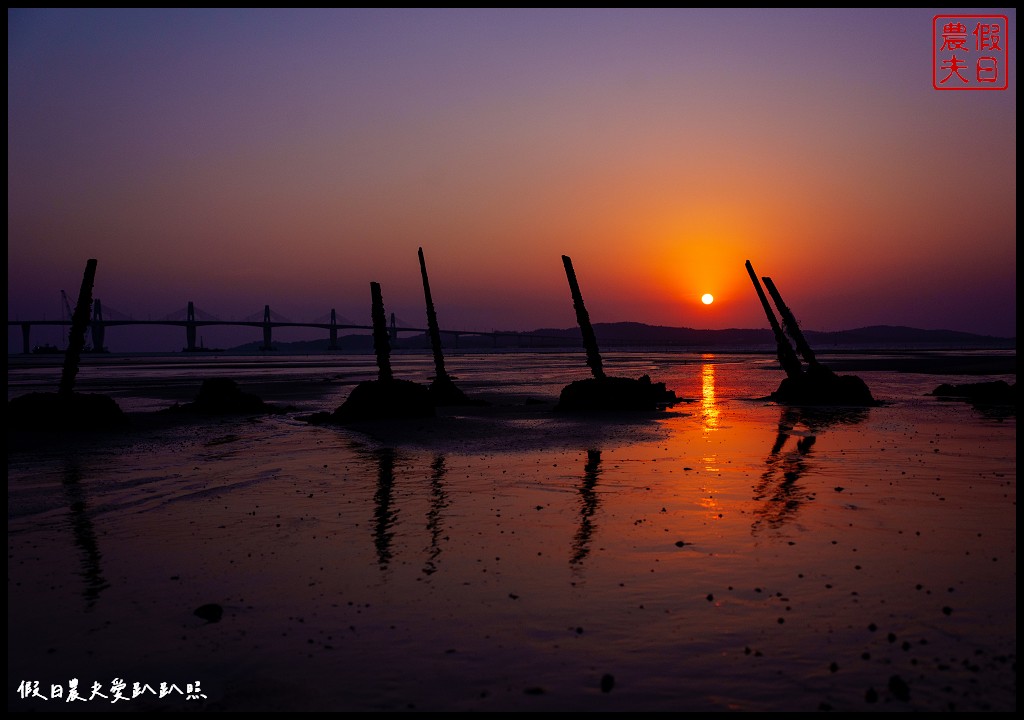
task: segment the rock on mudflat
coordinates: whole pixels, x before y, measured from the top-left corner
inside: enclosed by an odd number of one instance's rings
[[[674,392],[666,389],[665,383],[653,383],[647,374],[638,379],[615,377],[591,378],[575,381],[564,387],[555,410],[568,412],[639,411],[652,411],[661,409],[679,402]]]
[[[194,611],[194,615],[210,623],[219,622],[223,615],[223,607],[216,603],[208,603],[199,607]]]
[[[242,413],[260,413],[277,412],[274,407],[265,403],[259,396],[242,391],[234,380],[227,378],[211,378],[204,380],[196,398],[192,403],[174,406],[171,410],[197,413],[207,415],[226,415]]]
[[[127,424],[127,418],[115,401],[107,395],[74,393],[68,396],[52,393],[32,393],[8,401],[8,429],[39,431],[93,430],[119,427]]]
[[[435,378],[429,386],[429,392],[434,405],[438,407],[451,406],[487,406],[487,401],[471,398],[464,393],[461,389],[457,387],[449,376]]]
[[[777,402],[801,405],[840,405],[875,406],[879,404],[873,397],[865,382],[859,376],[847,375],[839,375],[820,365],[814,366],[794,377],[788,377],[783,380],[779,387],[770,397]]]
[[[342,405],[338,407],[330,417],[329,421],[333,423],[344,423],[371,420],[423,418],[436,416],[435,405],[428,388],[410,381],[397,379],[365,381],[357,385]]]
[[[944,384],[940,385],[932,391],[931,395],[942,398],[964,400],[977,404],[1016,405],[1016,383],[1011,384],[1001,380],[995,381],[961,384],[962,385]]]

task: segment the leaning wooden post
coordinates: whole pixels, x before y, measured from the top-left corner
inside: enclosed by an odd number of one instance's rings
[[[793,339],[797,349],[808,364],[813,366],[818,364],[813,351],[807,342],[793,314],[783,300],[770,276],[762,278],[768,291],[776,305],[782,318],[784,328]]]
[[[88,259],[77,303],[73,314],[71,327],[58,394],[62,398],[69,399],[73,396],[75,380],[78,372],[81,355],[84,348],[86,331],[91,314],[92,294],[97,263],[97,259]]]
[[[745,264],[745,265],[774,334],[776,341],[778,358],[782,367],[790,378],[800,377],[801,369],[800,362],[777,320],[774,313],[749,260]]]
[[[380,285],[376,282],[370,282],[372,302],[371,313],[373,328],[373,340],[379,372],[378,381],[392,381],[393,377],[390,361],[390,346],[386,315],[384,309]]]
[[[450,381],[445,368],[439,327],[430,289],[423,251],[419,247],[418,255],[422,278],[425,300],[429,334],[431,342],[435,367],[435,380],[441,383]]]
[[[603,365],[593,328],[581,294],[571,259],[563,254],[562,258],[571,292],[578,323],[580,327],[587,356],[587,363],[596,379],[602,380],[606,377],[603,369]]]

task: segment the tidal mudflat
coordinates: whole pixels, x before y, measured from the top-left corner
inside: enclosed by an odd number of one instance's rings
[[[983,377],[933,363],[932,374],[904,372],[907,358],[845,356],[840,360],[866,380],[881,407],[790,409],[765,400],[781,376],[771,356],[607,353],[617,374],[656,377],[686,401],[658,414],[579,416],[553,412],[561,386],[588,375],[578,353],[450,356],[449,368],[467,394],[487,398],[487,407],[444,408],[436,418],[346,427],[309,425],[302,416],[338,407],[356,383],[375,374],[372,357],[107,359],[81,368],[81,390],[111,394],[135,422],[125,433],[8,434],[8,710],[723,711],[1014,711],[1016,707],[1016,413],[927,396],[937,384],[1016,378],[996,364]],[[184,419],[155,412],[194,397],[202,378],[225,375],[286,412]],[[48,384],[60,368],[10,362],[9,397]],[[426,356],[395,356],[395,375],[426,383],[432,369]],[[67,702],[73,678],[82,700]]]

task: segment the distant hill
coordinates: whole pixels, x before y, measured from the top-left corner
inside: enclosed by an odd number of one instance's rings
[[[651,348],[670,348],[694,351],[775,351],[774,337],[770,329],[734,329],[712,330],[648,325],[634,322],[596,323],[594,328],[600,349]],[[812,349],[820,351],[865,350],[1016,349],[1016,339],[980,335],[958,331],[932,330],[882,325],[835,332],[803,331]],[[579,327],[561,329],[546,328],[523,332],[501,331],[484,335],[461,334],[457,338],[449,333],[441,332],[445,348],[489,350],[579,348],[583,342]],[[327,338],[317,340],[273,343],[277,351],[288,354],[312,354],[329,352]],[[368,334],[338,336],[338,352],[359,353],[373,351],[372,337]],[[426,334],[413,335],[401,334],[393,350],[428,350],[431,344]],[[260,341],[231,348],[231,352],[260,352]]]
[[[954,348],[1015,348],[1015,338],[1000,338],[957,331],[941,330],[925,330],[902,326],[884,326],[873,326],[838,332],[805,332],[806,336],[813,349],[815,343],[820,343],[823,347],[827,344],[860,345],[868,344],[881,345],[896,345],[911,343],[917,346],[925,345],[938,347],[943,346]]]

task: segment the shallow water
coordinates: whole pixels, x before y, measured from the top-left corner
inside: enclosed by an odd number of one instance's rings
[[[788,411],[762,399],[781,379],[771,356],[605,353],[608,373],[635,377],[646,372],[688,400],[663,413],[631,419],[563,417],[550,410],[563,384],[587,376],[580,353],[450,356],[447,367],[467,393],[491,399],[491,408],[455,410],[436,420],[349,429],[307,425],[301,414],[338,407],[354,384],[375,374],[372,357],[107,359],[80,372],[82,390],[111,393],[127,412],[147,412],[191,399],[203,377],[227,375],[290,413],[142,427],[120,436],[90,434],[57,443],[32,441],[8,454],[9,710],[46,709],[723,711],[1016,710],[1016,420],[926,396],[937,384],[990,378],[860,372],[883,406],[855,411]],[[78,704],[20,696],[21,681],[38,681],[43,695],[72,678],[109,696],[115,678],[150,685],[200,683],[199,699],[149,694],[116,703],[100,698]],[[9,397],[57,383],[58,366],[9,368]],[[429,356],[393,356],[395,376],[425,382],[434,371]],[[207,602],[223,606],[222,620],[210,624],[192,613]]]

